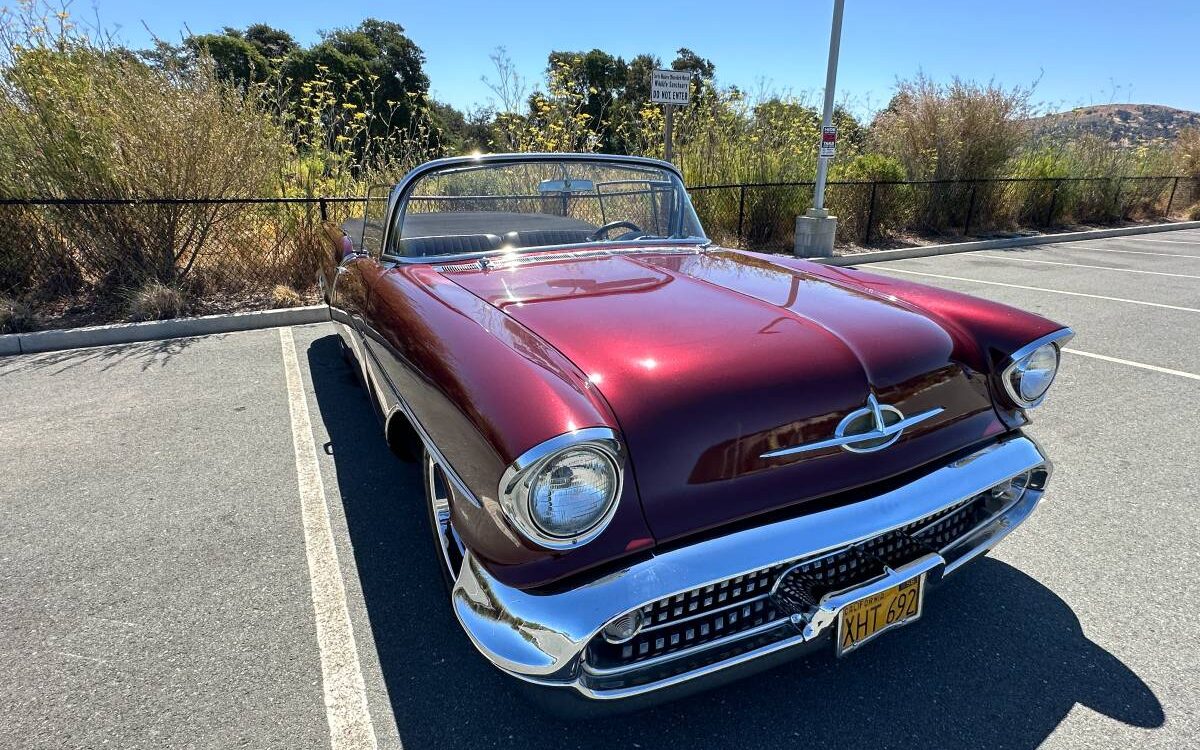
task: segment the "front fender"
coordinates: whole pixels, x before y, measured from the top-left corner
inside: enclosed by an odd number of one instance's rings
[[[371,281],[366,343],[410,420],[461,481],[451,500],[452,523],[470,552],[498,579],[512,586],[526,587],[551,581],[623,556],[652,544],[633,481],[627,481],[615,515],[602,534],[585,546],[565,552],[544,549],[523,538],[509,522],[497,498],[503,472],[519,456],[547,439],[589,427],[607,427],[620,434],[617,422],[604,399],[573,364],[529,330],[426,265],[381,267]]]

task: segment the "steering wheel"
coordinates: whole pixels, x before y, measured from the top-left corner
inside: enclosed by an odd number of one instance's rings
[[[598,240],[603,236],[614,229],[621,228],[626,228],[637,234],[642,234],[643,230],[637,225],[629,221],[621,220],[607,223],[597,228],[593,233],[588,236],[588,239],[593,241]]]

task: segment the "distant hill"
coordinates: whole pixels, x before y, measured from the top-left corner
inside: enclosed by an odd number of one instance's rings
[[[1030,121],[1035,134],[1056,137],[1075,137],[1086,134],[1096,135],[1118,145],[1135,146],[1158,141],[1173,141],[1181,130],[1190,127],[1200,127],[1200,112],[1188,111],[1160,105],[1136,104],[1111,104],[1076,108],[1070,111],[1046,115]]]

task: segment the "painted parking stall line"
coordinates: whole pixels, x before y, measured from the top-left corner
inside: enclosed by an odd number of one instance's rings
[[[1079,250],[1114,253],[1139,255],[1156,256],[1200,260],[1200,256],[1187,254],[1175,253],[1131,250],[1112,248],[1106,248],[1082,245],[1075,243],[1069,243],[1065,244],[1060,244],[1048,245],[1044,247],[1060,250]]]
[[[1170,244],[1179,244],[1194,245],[1200,242],[1200,238],[1186,239],[1173,239],[1149,238],[1137,236],[1130,238],[1136,241],[1143,242]]]
[[[325,704],[332,750],[376,750],[377,742],[367,703],[366,689],[347,605],[345,588],[332,531],[324,486],[317,459],[310,416],[291,328],[280,328],[280,335],[301,506],[302,520],[322,673]]]
[[[1066,353],[1137,368],[1188,379],[1200,381],[1200,374],[1192,373],[1124,359],[1070,348],[1065,348],[1061,350]]]
[[[969,258],[983,258],[995,260],[1019,262],[1082,268],[1128,273],[1196,279],[1200,279],[1200,275],[1121,268],[1090,264],[1083,264],[1058,261],[1051,261],[1026,258],[979,254],[965,254]]]
[[[1042,287],[976,279],[972,278],[915,271],[897,268],[893,266],[884,266],[878,270],[919,276],[987,285],[1028,290],[1125,303],[1195,313],[1200,313],[1200,309],[1147,301],[1078,292]]]

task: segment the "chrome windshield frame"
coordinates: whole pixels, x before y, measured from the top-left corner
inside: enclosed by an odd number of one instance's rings
[[[584,162],[611,163],[630,170],[666,171],[678,179],[684,199],[691,203],[681,171],[673,164],[659,159],[621,155],[585,153],[504,153],[444,158],[427,162],[409,171],[391,191],[381,246],[381,260],[397,264],[440,264],[475,260],[498,255],[537,252],[555,247],[580,247],[611,244],[606,242],[594,242],[569,245],[522,248],[502,248],[477,252],[415,257],[399,255],[389,252],[393,242],[392,234],[397,214],[404,210],[413,187],[422,178],[434,172],[464,168],[482,168],[487,166],[529,162]],[[697,224],[703,236],[685,238],[621,241],[621,245],[650,246],[707,246],[711,243],[698,219]]]

